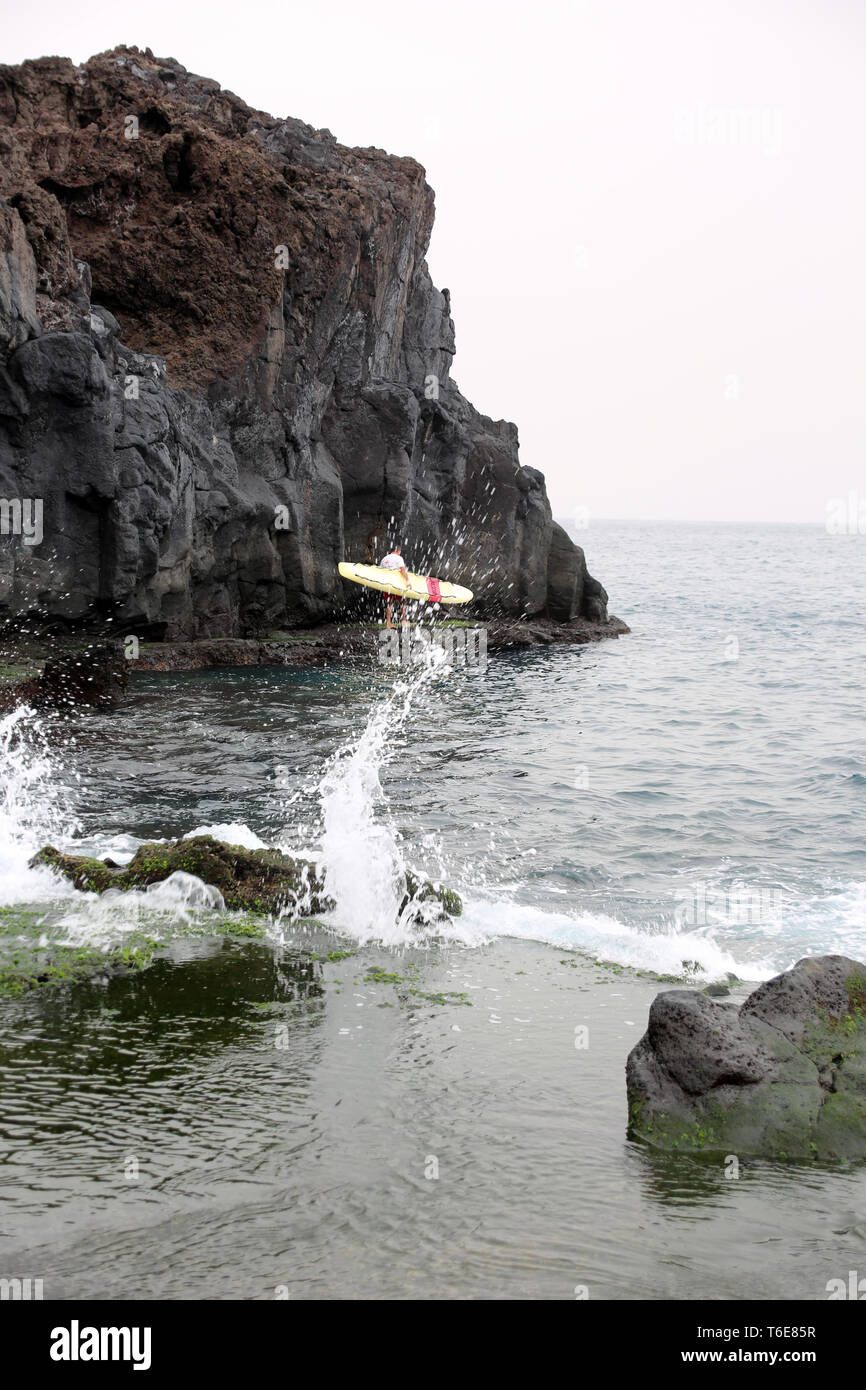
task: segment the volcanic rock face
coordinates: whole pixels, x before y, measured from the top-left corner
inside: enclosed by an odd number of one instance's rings
[[[433,223],[433,194],[414,160],[341,147],[330,133],[252,110],[218,84],[133,48],[118,48],[79,67],[60,57],[0,68],[0,499],[6,500],[0,544],[0,613],[89,626],[109,618],[123,631],[173,638],[250,635],[277,624],[313,624],[343,607],[347,596],[336,567],[340,559],[374,560],[399,537],[415,569],[437,571],[474,588],[485,613],[606,621],[606,594],[587,574],[583,552],[553,523],[541,473],[519,464],[516,427],[478,415],[449,376],[455,348],[449,295],[434,288],[424,259]],[[25,508],[41,505],[41,541],[24,533],[11,507],[17,498]]]
[[[866,965],[840,955],[801,959],[791,970],[760,985],[740,1007],[718,1003],[695,991],[675,990],[658,995],[651,1006],[647,1032],[628,1057],[627,1072],[630,1134],[660,1148],[777,1158],[866,1159]]]

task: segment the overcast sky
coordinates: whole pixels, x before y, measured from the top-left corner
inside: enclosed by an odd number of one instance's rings
[[[1,61],[60,53],[78,62],[118,43],[138,44],[217,80],[254,106],[329,128],[343,144],[378,146],[420,160],[438,197],[429,263],[436,283],[451,290],[458,350],[452,374],[479,410],[518,422],[522,461],[545,472],[556,515],[824,522],[827,500],[855,491],[866,500],[866,211],[862,149],[866,125],[866,0],[500,0],[441,0],[429,5],[380,0],[233,1],[70,4],[54,0],[12,8],[6,0]]]

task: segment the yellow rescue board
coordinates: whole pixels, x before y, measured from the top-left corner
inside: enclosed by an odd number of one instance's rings
[[[377,566],[355,563],[340,563],[338,567],[342,578],[403,598],[427,602],[436,601],[430,591],[427,577],[408,572],[408,586],[399,571]],[[465,604],[473,598],[472,591],[462,586],[439,580],[439,601],[443,604]]]

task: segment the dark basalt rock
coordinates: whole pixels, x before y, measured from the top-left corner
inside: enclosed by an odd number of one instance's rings
[[[128,683],[128,669],[121,642],[95,644],[82,651],[62,651],[47,659],[39,679],[35,700],[36,705],[50,705],[56,707],[89,705],[101,707],[113,706],[122,702],[126,694]]]
[[[129,864],[119,869],[112,861],[66,854],[48,845],[31,859],[31,867],[46,866],[68,878],[78,890],[102,893],[109,889],[130,890],[164,881],[177,871],[192,875],[220,891],[227,909],[277,915],[312,916],[329,911],[334,905],[327,893],[325,881],[310,861],[292,858],[275,849],[250,849],[225,843],[206,835],[171,842],[142,844]],[[419,917],[430,919],[432,903],[438,904],[439,916],[458,916],[463,909],[459,894],[407,873],[406,891],[400,910],[402,915],[410,904],[417,904]]]
[[[516,426],[479,415],[449,376],[455,345],[448,292],[434,288],[425,261],[433,220],[433,194],[418,163],[374,150],[347,150],[327,132],[252,110],[216,83],[136,48],[117,48],[78,67],[59,57],[0,68],[0,498],[42,499],[45,537],[38,545],[12,534],[0,537],[0,615],[97,630],[110,617],[115,631],[160,640],[255,636],[272,627],[312,625],[363,601],[337,574],[340,559],[374,560],[399,536],[416,569],[443,573],[474,588],[484,617],[546,616],[558,622],[606,622],[606,594],[587,572],[583,553],[552,520],[542,474],[519,463]]]
[[[630,1134],[662,1149],[782,1158],[866,1158],[866,965],[838,955],[802,959],[789,971],[759,986],[740,1007],[715,1002],[704,994],[680,989],[659,994],[651,1006],[647,1032],[628,1057],[627,1072]]]
[[[403,915],[411,903],[413,910],[419,909],[417,916],[441,920],[445,920],[461,915],[463,909],[462,900],[456,892],[435,884],[429,880],[408,872],[406,872],[406,890],[400,905],[399,914]],[[431,912],[431,908],[434,903],[438,906]]]
[[[206,835],[170,842],[142,844],[129,864],[120,869],[96,858],[64,854],[51,846],[44,847],[31,860],[31,867],[48,866],[69,879],[78,890],[101,893],[110,888],[128,890],[162,882],[177,871],[193,875],[220,892],[228,909],[270,913],[287,911],[310,916],[332,908],[321,879],[310,861],[298,860],[272,849],[250,849],[224,843]]]
[[[0,692],[0,714],[22,703],[40,709],[47,708],[71,710],[86,706],[102,708],[112,707],[124,701],[128,685],[128,667],[121,642],[99,642],[86,647],[61,650],[46,659],[40,672],[17,684],[4,687]]]

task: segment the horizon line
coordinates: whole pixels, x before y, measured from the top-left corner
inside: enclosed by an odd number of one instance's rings
[[[787,521],[760,519],[681,518],[661,517],[621,517],[599,514],[591,517],[591,521],[580,527],[572,519],[554,515],[553,519],[564,527],[573,527],[578,530],[590,530],[592,522],[615,522],[621,524],[637,524],[714,525],[730,526],[743,525],[768,526],[812,526],[826,530],[826,523],[818,521]]]

